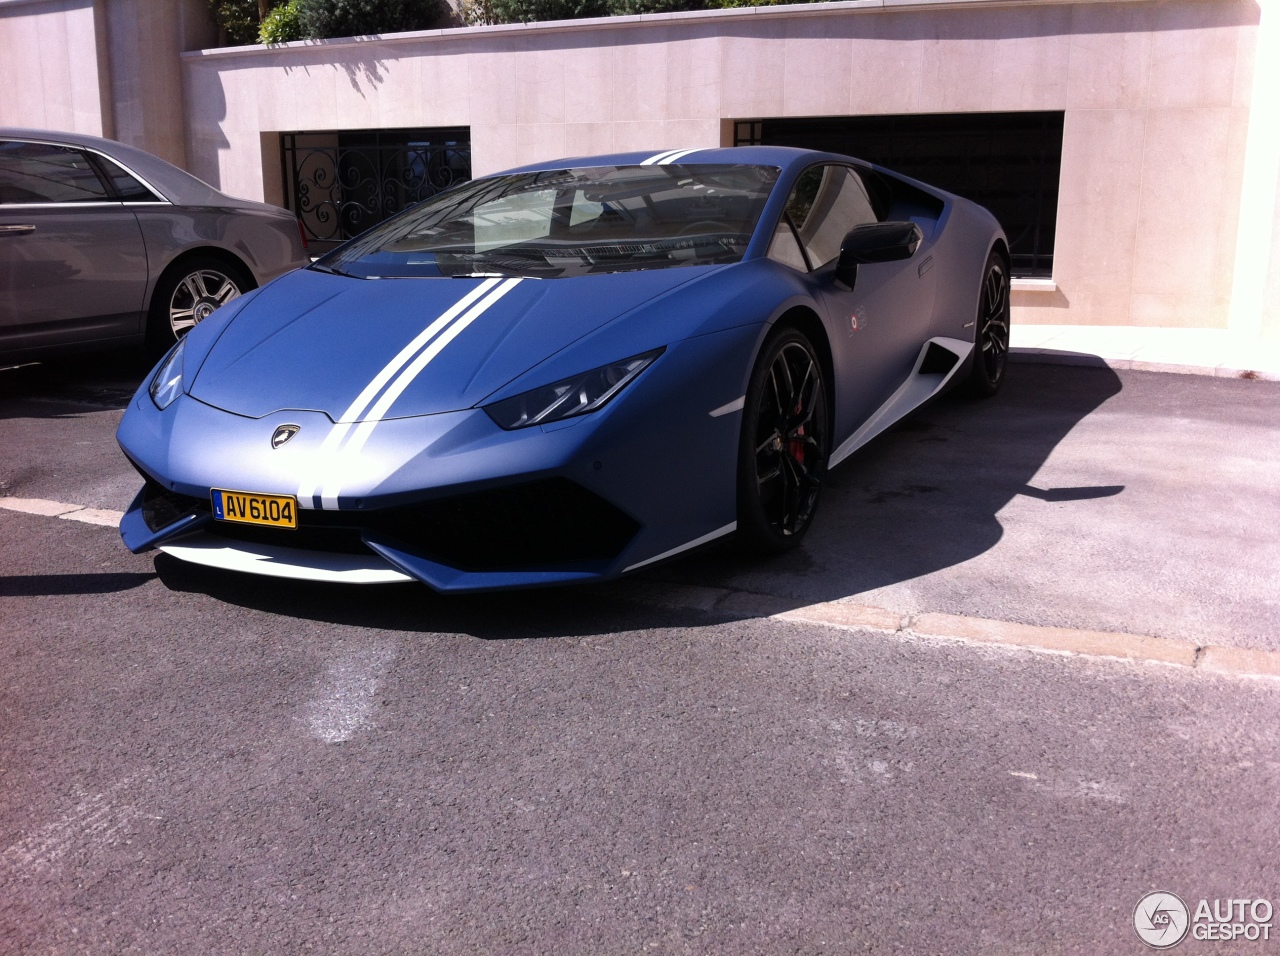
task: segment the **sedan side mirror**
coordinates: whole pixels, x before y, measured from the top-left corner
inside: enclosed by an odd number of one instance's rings
[[[912,222],[884,222],[860,225],[850,230],[842,241],[840,254],[834,278],[851,290],[856,280],[858,264],[887,262],[911,258],[924,238],[919,226]]]

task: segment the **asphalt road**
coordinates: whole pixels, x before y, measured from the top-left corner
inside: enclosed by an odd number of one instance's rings
[[[1169,667],[1032,654],[653,605],[654,581],[712,583],[805,601],[841,599],[1040,623],[1074,623],[1274,647],[1279,388],[1271,384],[1020,366],[995,403],[942,402],[894,433],[833,480],[816,533],[800,554],[759,567],[717,549],[608,588],[445,599],[412,585],[346,589],[232,576],[124,551],[112,529],[0,509],[0,953],[824,954],[869,952],[1021,954],[1149,952],[1132,930],[1133,906],[1151,889],[1187,899],[1280,898],[1273,854],[1280,823],[1280,682],[1220,677]],[[137,485],[109,439],[131,385],[90,365],[0,375],[0,493],[121,509]],[[1274,952],[1280,943],[1187,941],[1176,952]]]
[[[1034,624],[1126,632],[1280,651],[1280,383],[1045,365],[1013,365],[1004,392],[990,401],[944,400],[909,419],[831,474],[815,527],[801,550],[776,560],[742,559],[727,545],[647,572],[641,580],[676,581],[773,595],[801,605],[848,598],[906,613],[937,611]],[[144,370],[130,355],[112,355],[0,374],[0,495],[52,499],[98,508],[124,509],[141,483],[110,437]]]

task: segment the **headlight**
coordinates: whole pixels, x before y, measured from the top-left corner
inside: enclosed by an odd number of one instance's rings
[[[606,404],[660,356],[665,349],[659,349],[639,355],[485,406],[485,410],[499,427],[508,430],[553,422],[595,411]]]
[[[183,379],[183,358],[186,341],[185,337],[178,342],[161,363],[149,387],[149,393],[154,403],[162,410],[168,407],[182,391]]]

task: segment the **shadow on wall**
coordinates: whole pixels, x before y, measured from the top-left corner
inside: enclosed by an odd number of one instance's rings
[[[230,143],[222,129],[228,115],[224,87],[225,78],[216,66],[198,63],[188,66],[185,88],[187,125],[187,171],[216,189],[222,189],[222,181],[219,154],[230,149]]]
[[[369,52],[361,43],[352,48],[349,40],[325,41],[307,41],[306,53],[300,55],[296,52],[281,55],[280,64],[288,76],[299,72],[308,77],[337,66],[345,73],[351,88],[363,98],[374,88],[382,85],[386,79],[386,59]]]
[[[744,590],[774,596],[777,610],[844,598],[939,571],[969,560],[996,546],[1003,533],[997,514],[1014,496],[1025,495],[1048,502],[1106,497],[1123,491],[1121,487],[1033,488],[1033,476],[1074,426],[1122,389],[1118,377],[1110,369],[1012,365],[1004,392],[988,402],[948,398],[915,414],[831,474],[815,525],[801,548],[773,560],[743,557],[726,543],[608,585],[445,597],[417,585],[331,587],[217,572],[158,556],[155,570],[170,590],[204,593],[233,604],[277,614],[398,631],[464,634],[486,639],[567,636],[708,623],[706,612],[648,607],[654,581]]]

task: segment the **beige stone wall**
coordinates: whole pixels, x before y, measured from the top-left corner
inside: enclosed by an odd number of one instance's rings
[[[104,101],[105,85],[101,83],[94,0],[10,0],[0,3],[0,125],[69,130],[96,135],[111,135],[109,98]]]
[[[1250,111],[1266,68],[1254,70],[1262,14],[1257,0],[1176,0],[1090,3],[878,0],[406,34],[395,37],[184,53],[212,36],[202,0],[0,0],[0,54],[0,83],[0,122],[105,132],[168,157],[234,194],[279,200],[278,131],[462,125],[471,127],[475,173],[483,174],[523,162],[619,150],[721,145],[731,120],[784,116],[1062,109],[1065,122],[1054,281],[1052,288],[1014,294],[1018,322],[1280,329],[1280,205],[1276,204],[1274,159],[1260,145],[1280,119]]]
[[[205,0],[0,0],[0,124],[105,135],[138,146],[179,165],[186,165],[186,129],[180,53],[205,47],[216,41],[216,31]]]
[[[886,6],[877,0],[850,3],[428,33],[390,38],[187,55],[192,170],[238,195],[263,196],[264,169],[279,163],[265,132],[396,126],[470,125],[477,175],[536,160],[617,150],[720,145],[725,119],[785,116],[1063,109],[1065,122],[1054,290],[1015,293],[1016,320],[1024,322],[1207,327],[1226,327],[1230,310],[1259,8],[1254,0],[1000,5],[981,2]]]
[[[186,143],[187,137],[180,53],[215,44],[217,33],[205,0],[106,0],[106,30],[116,139],[138,146],[182,167],[187,165]]]

